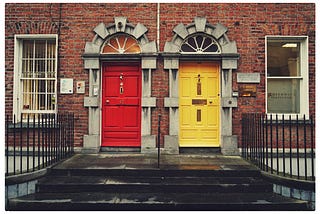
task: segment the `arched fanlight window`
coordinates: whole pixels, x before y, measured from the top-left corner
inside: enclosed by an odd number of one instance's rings
[[[219,47],[217,43],[214,39],[203,34],[196,34],[189,37],[185,40],[181,46],[181,50],[179,50],[183,53],[221,53],[220,47]]]
[[[140,47],[137,41],[132,37],[126,34],[119,34],[112,37],[106,41],[104,46],[102,50],[102,53],[108,54],[117,53],[123,54],[124,53],[140,53],[141,51]]]

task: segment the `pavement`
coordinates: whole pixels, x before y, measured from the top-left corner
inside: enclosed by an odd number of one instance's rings
[[[57,169],[128,169],[158,169],[158,158],[157,154],[153,155],[137,154],[115,154],[99,153],[97,154],[76,154],[70,158],[55,167]],[[181,154],[177,155],[160,155],[159,169],[187,170],[246,170],[250,169],[255,170],[255,167],[239,156],[226,156],[219,154]]]

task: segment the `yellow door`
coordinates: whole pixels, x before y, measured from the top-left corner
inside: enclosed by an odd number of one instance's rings
[[[220,89],[219,64],[211,62],[181,62],[179,72],[179,119],[180,132],[179,135],[179,143],[180,147],[220,147]]]

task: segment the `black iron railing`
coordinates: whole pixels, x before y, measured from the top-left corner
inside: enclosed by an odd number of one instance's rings
[[[270,115],[255,113],[242,114],[242,135],[241,156],[256,164],[259,168],[265,171],[282,176],[304,180],[315,180],[314,164],[315,158],[315,151],[314,121],[312,117],[307,121],[305,115],[301,120],[298,115],[285,117],[285,115]]]
[[[160,142],[161,132],[160,128],[161,124],[161,114],[158,114],[158,129],[157,144],[157,159],[158,157],[157,162],[157,167],[160,168],[160,146],[161,148]]]
[[[6,176],[15,175],[38,170],[49,166],[56,162],[72,155],[74,151],[74,115],[69,113],[67,114],[42,114],[30,116],[21,114],[18,119],[15,114],[14,116],[6,115],[5,128],[5,141],[6,149],[5,153],[6,157]]]

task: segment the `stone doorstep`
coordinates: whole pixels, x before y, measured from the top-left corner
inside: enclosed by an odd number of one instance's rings
[[[247,193],[245,197],[240,193],[223,194],[211,193],[200,194],[192,193],[130,193],[132,194],[124,193],[117,194],[111,193],[94,193],[88,192],[86,193],[57,193],[53,194],[49,193],[34,194],[15,199],[10,200],[9,206],[9,210],[222,210],[226,211],[231,210],[246,210],[261,211],[272,210],[276,211],[285,210],[310,210],[307,203],[303,201],[287,198],[271,193]]]

